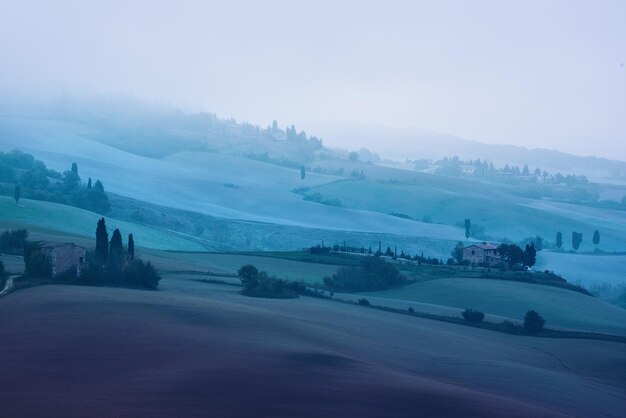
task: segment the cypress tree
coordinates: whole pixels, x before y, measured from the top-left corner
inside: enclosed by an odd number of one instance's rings
[[[117,265],[121,264],[123,257],[123,248],[122,237],[119,229],[115,229],[112,235],[109,248],[109,263],[112,264]]]
[[[14,191],[14,197],[16,204],[19,204],[19,201],[21,197],[21,187],[19,186],[15,186]]]
[[[109,246],[108,237],[108,233],[106,228],[105,219],[101,218],[97,223],[96,236],[96,248],[95,252],[101,262],[106,262],[108,255],[108,244]]]
[[[562,232],[557,232],[556,237],[556,244],[557,248],[561,248],[563,243],[563,239]]]
[[[305,165],[301,166],[301,171],[300,176],[301,174],[301,179],[305,179],[306,173],[305,166],[303,166]]]
[[[592,240],[594,245],[598,245],[600,242],[600,234],[598,230],[596,230],[593,235],[593,236]]]
[[[130,259],[134,259],[135,253],[134,240],[132,232],[128,237],[128,255]]]
[[[87,189],[92,189],[92,181],[91,177],[88,178]]]
[[[469,239],[470,235],[471,227],[471,223],[470,219],[465,219],[465,223],[464,221],[465,227],[465,233],[466,239]]]
[[[578,250],[582,242],[583,236],[583,234],[574,231],[572,234],[572,245],[574,249],[574,250]]]

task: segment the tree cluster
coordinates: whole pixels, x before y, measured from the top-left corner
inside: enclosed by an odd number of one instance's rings
[[[537,251],[534,244],[526,245],[523,251],[519,245],[503,243],[498,246],[497,250],[504,262],[506,262],[510,270],[520,269],[520,267],[532,267],[536,262],[536,255]]]
[[[476,177],[490,178],[497,177],[509,178],[534,182],[540,181],[544,183],[563,184],[570,186],[584,184],[589,182],[587,177],[583,175],[564,175],[557,173],[553,175],[538,167],[533,170],[526,164],[522,167],[515,165],[511,165],[507,164],[501,169],[496,168],[493,164],[481,159],[471,160],[461,160],[457,155],[451,158],[447,157],[434,163],[436,167],[435,173],[437,174],[455,177],[459,177],[463,175],[470,175]],[[426,160],[415,161],[416,169],[424,169],[431,167],[432,161]],[[468,167],[470,170],[466,171]]]
[[[126,247],[124,247],[121,233],[119,229],[115,229],[109,242],[105,219],[101,218],[97,223],[96,234],[96,250],[87,254],[87,265],[81,273],[79,280],[84,283],[93,284],[112,285],[135,288],[156,289],[161,278],[154,267],[150,262],[146,262],[135,256],[135,246],[133,234],[129,234]]]
[[[70,169],[62,173],[47,168],[45,164],[31,155],[18,150],[14,150],[7,153],[0,152],[0,194],[13,196],[17,204],[22,197],[27,198],[65,204],[104,214],[110,210],[110,204],[102,183],[98,179],[93,186],[90,178],[85,186],[81,181],[78,170],[78,165],[74,162]]]
[[[408,281],[397,269],[394,265],[385,261],[379,257],[365,257],[358,267],[343,267],[331,276],[324,278],[324,283],[328,290],[346,292],[358,292],[383,290],[403,285]]]
[[[301,295],[308,293],[305,284],[300,281],[289,281],[270,276],[265,271],[259,271],[254,265],[248,264],[241,267],[237,273],[244,287],[242,293],[247,296],[256,297],[286,299],[297,298]]]

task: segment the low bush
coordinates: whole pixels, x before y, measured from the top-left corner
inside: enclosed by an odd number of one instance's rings
[[[463,318],[467,321],[473,323],[481,322],[483,321],[485,316],[483,312],[477,310],[469,309],[465,309],[462,314]]]
[[[362,306],[370,306],[370,302],[366,299],[364,298],[362,298],[358,300],[358,304]]]

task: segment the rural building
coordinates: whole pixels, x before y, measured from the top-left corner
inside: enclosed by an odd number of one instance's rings
[[[475,165],[469,164],[465,164],[467,165],[462,165],[460,166],[461,170],[464,175],[474,175],[476,170],[476,169]]]
[[[239,125],[235,124],[232,124],[227,127],[227,132],[228,136],[233,137],[237,137],[241,136],[241,128]]]
[[[70,243],[38,242],[38,248],[51,265],[52,269],[52,275],[63,273],[75,267],[79,276],[85,263],[86,249],[83,247]]]
[[[493,245],[484,243],[482,244],[477,244],[468,246],[463,249],[463,260],[468,261],[472,264],[481,264],[486,263],[490,265],[494,265],[498,264],[501,260],[501,258],[497,251],[497,247]]]

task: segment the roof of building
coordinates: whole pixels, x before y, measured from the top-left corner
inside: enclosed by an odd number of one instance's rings
[[[486,244],[482,243],[484,244],[475,244],[465,247],[466,248],[476,247],[480,248],[484,250],[495,250],[498,248],[494,245],[490,244]]]
[[[52,242],[50,241],[40,241],[36,243],[39,248],[55,248],[69,246],[75,246],[77,247],[84,248],[73,243]]]

